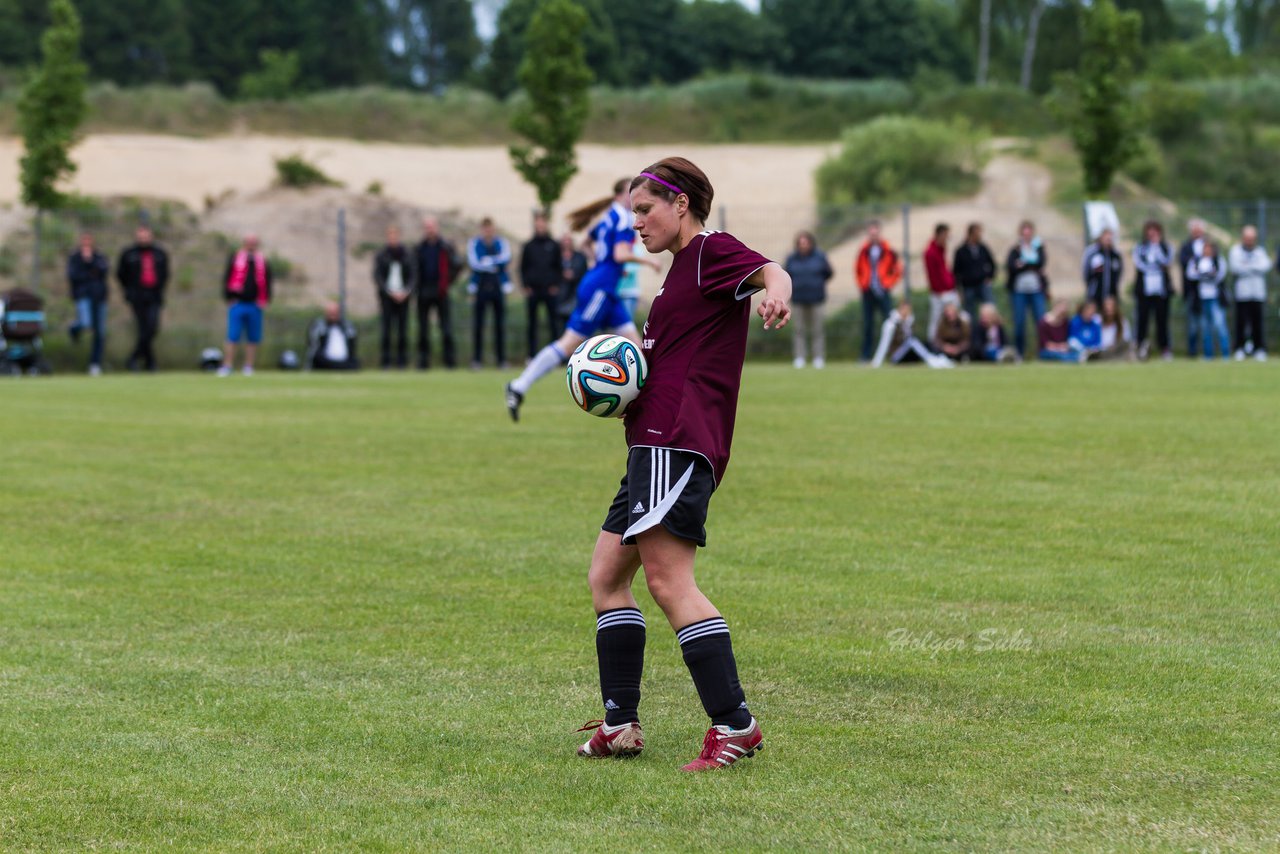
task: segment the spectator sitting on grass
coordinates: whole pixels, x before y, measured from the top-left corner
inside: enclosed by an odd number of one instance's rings
[[[881,367],[887,355],[891,364],[906,364],[916,362],[923,362],[932,368],[954,368],[954,363],[949,359],[931,352],[913,333],[913,311],[909,302],[903,299],[895,310],[890,312],[883,325],[879,344],[871,364],[873,368]]]
[[[357,332],[353,324],[343,319],[338,302],[326,302],[323,316],[312,322],[307,334],[308,347],[306,364],[311,370],[353,371],[360,368],[356,350]]]
[[[976,338],[978,343],[974,351],[974,358],[978,360],[1002,363],[1010,363],[1018,361],[1016,351],[1008,345],[1004,324],[997,308],[993,303],[987,302],[980,307]]]
[[[1131,327],[1120,312],[1118,300],[1114,297],[1108,297],[1103,300],[1100,319],[1101,331],[1099,359],[1120,359],[1131,360],[1135,359]]]
[[[934,350],[955,361],[968,361],[972,343],[972,334],[970,316],[961,310],[956,302],[947,302],[942,307],[932,342]]]
[[[1093,301],[1087,300],[1080,307],[1076,316],[1071,319],[1068,331],[1068,342],[1071,349],[1079,355],[1082,361],[1097,357],[1102,348],[1102,324]]]
[[[1066,301],[1057,301],[1042,317],[1037,328],[1040,344],[1039,359],[1046,361],[1080,363],[1083,355],[1080,351],[1074,350],[1069,342],[1068,309]]]

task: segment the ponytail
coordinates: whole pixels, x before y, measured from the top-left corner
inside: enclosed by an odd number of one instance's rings
[[[615,182],[613,195],[599,199],[569,213],[568,218],[570,229],[575,232],[584,230],[594,219],[608,209],[613,203],[617,196],[625,190],[631,182],[629,178],[623,178]]]

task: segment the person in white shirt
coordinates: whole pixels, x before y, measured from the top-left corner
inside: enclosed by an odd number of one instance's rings
[[[1130,326],[1119,309],[1119,301],[1114,297],[1107,297],[1103,300],[1100,316],[1102,325],[1101,330],[1101,348],[1098,359],[1120,359],[1131,360],[1135,357]]]
[[[1201,308],[1199,320],[1200,331],[1203,342],[1203,355],[1206,360],[1213,358],[1215,340],[1218,345],[1219,354],[1224,359],[1229,358],[1229,342],[1224,307],[1225,296],[1223,286],[1227,273],[1227,262],[1218,255],[1216,245],[1206,238],[1201,256],[1190,261],[1186,272],[1187,280],[1196,288]]]
[[[306,365],[309,369],[353,371],[360,369],[356,351],[357,332],[354,325],[342,318],[340,307],[335,301],[325,304],[324,316],[315,320],[308,329],[308,347]]]
[[[1238,362],[1252,354],[1259,362],[1267,359],[1264,312],[1267,286],[1266,278],[1274,263],[1265,249],[1259,245],[1257,229],[1250,224],[1242,229],[1241,242],[1229,250],[1228,267],[1234,278],[1234,294],[1236,305],[1235,332],[1235,357]]]
[[[1173,284],[1168,270],[1175,256],[1164,236],[1163,226],[1155,221],[1148,221],[1143,228],[1143,241],[1134,248],[1133,257],[1137,278],[1135,285],[1137,296],[1137,328],[1136,332],[1139,358],[1145,360],[1150,352],[1147,340],[1150,319],[1155,320],[1157,342],[1164,360],[1172,359],[1169,331],[1169,304],[1173,291]]]

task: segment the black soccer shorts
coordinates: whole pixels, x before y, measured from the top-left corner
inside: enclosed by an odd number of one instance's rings
[[[660,524],[672,534],[702,546],[706,544],[705,523],[710,499],[716,485],[713,472],[706,458],[697,453],[646,446],[630,448],[626,473],[621,482],[619,491],[609,509],[602,530],[622,536],[622,545],[633,545],[637,535]]]

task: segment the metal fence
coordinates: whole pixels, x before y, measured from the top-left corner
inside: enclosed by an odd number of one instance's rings
[[[278,275],[277,301],[268,317],[267,360],[281,349],[302,349],[305,326],[327,299],[342,299],[363,333],[362,349],[367,358],[376,349],[376,299],[370,269],[389,225],[399,226],[407,243],[417,241],[423,215],[440,216],[445,235],[461,248],[484,215],[492,216],[517,249],[529,231],[531,210],[510,205],[443,211],[383,198],[321,191],[293,199],[211,200],[201,213],[161,200],[115,199],[45,217],[36,284],[48,300],[50,352],[59,368],[75,367],[83,358],[62,332],[72,315],[63,269],[82,229],[93,232],[101,249],[114,261],[140,222],[149,224],[173,257],[173,276],[158,346],[162,364],[183,368],[195,365],[201,348],[217,345],[222,335],[221,278],[226,260],[244,232],[258,233]],[[853,264],[869,222],[879,220],[886,238],[906,261],[902,292],[921,300],[928,288],[921,256],[939,222],[950,224],[953,250],[971,220],[984,223],[986,240],[999,264],[1016,241],[1017,226],[1027,215],[1027,209],[959,203],[876,205],[830,208],[726,205],[715,208],[709,226],[730,231],[769,256],[784,261],[799,230],[811,231],[830,258],[836,274],[830,285],[828,344],[834,358],[858,352],[860,328]],[[1256,224],[1267,247],[1268,225],[1280,216],[1276,201],[1252,201],[1195,203],[1118,203],[1121,250],[1126,254],[1148,218],[1163,222],[1172,243],[1182,240],[1188,218],[1201,217],[1224,247],[1235,241],[1243,224]],[[1083,292],[1079,261],[1086,241],[1083,216],[1077,207],[1038,208],[1036,224],[1049,256],[1055,294],[1073,298]],[[12,230],[0,244],[0,290],[32,281],[33,237],[29,226]],[[109,310],[108,362],[121,365],[131,346],[132,319],[115,288]],[[525,311],[518,293],[510,298],[505,327],[510,361],[519,362],[525,351]],[[455,330],[463,363],[467,362],[471,336],[470,305],[455,289]],[[786,342],[775,336],[752,341],[752,351],[762,356],[786,356]],[[641,273],[641,314],[660,283],[660,277],[646,270]],[[1277,326],[1275,287],[1266,323]]]

